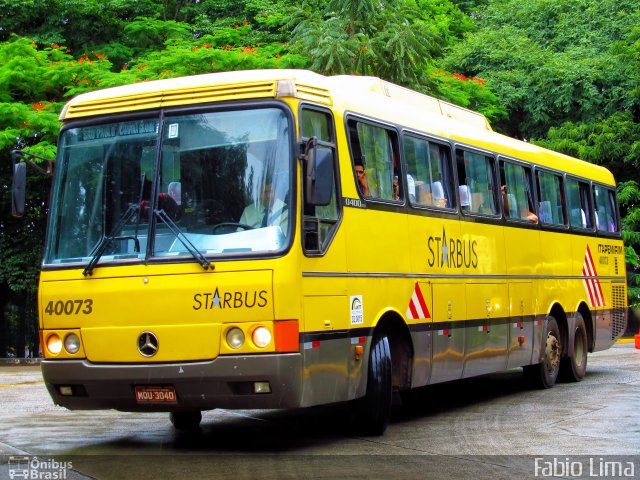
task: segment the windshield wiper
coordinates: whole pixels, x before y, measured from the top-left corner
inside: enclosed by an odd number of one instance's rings
[[[154,213],[162,222],[166,224],[171,231],[190,253],[200,264],[205,271],[213,267],[196,247],[191,242],[177,224],[168,216],[164,210],[160,209],[155,209]]]
[[[117,237],[116,234],[121,230],[124,225],[133,215],[133,214],[139,210],[139,205],[130,204],[128,208],[108,236],[103,238],[94,251],[93,257],[85,268],[82,274],[86,277],[91,275],[94,268],[112,240],[117,239],[130,239],[134,240],[135,248],[138,252],[140,248],[138,238],[129,236],[123,237]]]

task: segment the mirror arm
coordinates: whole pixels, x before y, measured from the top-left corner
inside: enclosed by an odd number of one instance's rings
[[[53,160],[40,156],[19,150],[12,150],[11,155],[14,165],[17,159],[21,158],[24,159],[25,163],[32,167],[41,174],[49,177],[52,176],[53,168]],[[46,162],[47,168],[45,169],[41,167],[28,158],[35,158]]]

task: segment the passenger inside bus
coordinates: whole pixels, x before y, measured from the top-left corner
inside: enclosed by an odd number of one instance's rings
[[[518,205],[515,195],[508,193],[508,189],[507,185],[501,185],[501,191],[505,212],[508,217],[525,220],[536,223],[538,220],[538,216],[529,209],[527,205]]]
[[[438,181],[434,181],[432,185],[432,198],[434,206],[443,208],[449,206],[447,198],[445,196],[443,187],[442,182]]]
[[[174,200],[177,205],[181,205],[181,183],[177,181],[173,181],[169,183],[168,188],[168,193],[170,197]]]
[[[461,185],[457,188],[459,189],[460,205],[463,211],[472,211],[471,197],[468,185]]]
[[[357,178],[358,186],[361,192],[365,196],[370,196],[370,193],[365,168],[363,163],[356,163],[355,168]]]

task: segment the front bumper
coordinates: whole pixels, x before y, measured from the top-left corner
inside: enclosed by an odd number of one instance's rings
[[[298,353],[242,356],[225,356],[204,362],[128,364],[97,364],[84,360],[43,360],[42,365],[43,376],[47,388],[55,404],[71,409],[114,409],[124,411],[173,411],[206,410],[217,408],[237,409],[294,408],[301,406],[302,378],[302,356]],[[139,404],[136,400],[135,390],[137,386],[174,387],[177,398],[176,404]],[[254,393],[253,382],[270,382],[271,393]],[[61,395],[60,386],[70,386],[73,395]]]

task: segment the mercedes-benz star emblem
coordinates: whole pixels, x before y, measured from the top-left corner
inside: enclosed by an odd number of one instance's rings
[[[154,333],[148,331],[144,331],[138,338],[138,350],[140,354],[146,357],[151,357],[155,355],[158,351],[159,345],[158,339]]]

